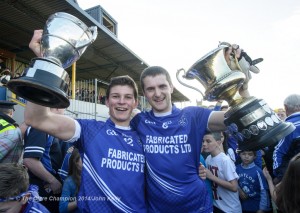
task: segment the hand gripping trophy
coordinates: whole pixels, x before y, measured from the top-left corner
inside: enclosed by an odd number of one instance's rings
[[[227,101],[230,107],[226,113],[224,122],[229,132],[235,137],[238,142],[238,150],[257,150],[277,142],[282,138],[294,131],[295,127],[293,124],[281,121],[279,118],[264,100],[256,98],[252,96],[246,98],[241,96],[237,93],[242,86],[246,86],[245,82],[251,77],[249,70],[258,73],[258,68],[254,65],[262,61],[262,59],[257,59],[252,61],[250,57],[244,52],[242,52],[239,60],[234,53],[230,54],[230,59],[226,61],[225,52],[232,45],[223,41],[218,47],[204,56],[195,63],[186,71],[182,69],[178,70],[176,77],[181,84],[194,89],[200,92],[205,100],[210,101],[216,101],[223,100]],[[199,81],[205,89],[204,95],[199,89],[184,83],[178,76],[183,71],[184,73],[182,77],[188,80],[195,79]]]
[[[37,104],[49,107],[62,108],[67,108],[70,103],[67,96],[68,86],[70,81],[69,76],[65,69],[71,66],[76,61],[79,59],[86,49],[97,37],[97,26],[88,27],[80,20],[72,15],[62,12],[57,12],[49,17],[44,28],[41,43],[41,50],[42,56],[37,58],[32,59],[29,67],[25,69],[21,77],[12,79],[7,83],[7,87],[15,94],[27,100]]]

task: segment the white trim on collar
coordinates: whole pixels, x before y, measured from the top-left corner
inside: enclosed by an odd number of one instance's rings
[[[162,113],[157,113],[153,112],[156,117],[162,117],[167,116],[172,114],[172,108],[170,111]]]
[[[115,129],[116,128],[124,130],[131,130],[131,127],[129,126],[125,126],[127,127],[123,126],[115,125]]]

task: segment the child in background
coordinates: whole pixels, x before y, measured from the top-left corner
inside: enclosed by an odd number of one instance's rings
[[[15,213],[21,213],[38,212],[49,213],[49,211],[41,204],[37,202],[40,198],[38,195],[38,191],[37,186],[32,186],[34,185],[29,186],[29,176],[26,168],[21,165],[19,165],[12,163],[1,163],[0,166],[0,212]]]
[[[241,201],[243,213],[262,213],[267,212],[271,210],[270,197],[269,199],[268,188],[267,183],[262,171],[254,162],[256,155],[256,151],[240,151],[239,155],[241,159],[242,163],[238,165],[236,170],[239,177],[238,181],[239,187],[239,194]]]
[[[231,159],[223,152],[221,148],[222,144],[221,137],[221,132],[210,132],[205,134],[203,140],[203,152],[209,152],[210,154],[206,159],[206,164],[208,169],[205,169],[206,174],[206,178],[212,181],[214,213],[224,213],[222,212],[231,213],[241,213],[242,211],[241,206],[238,195],[238,184],[237,179],[238,177],[235,166]]]
[[[81,179],[82,162],[81,157],[77,148],[74,148],[70,157],[69,162],[69,167],[68,176],[65,180],[63,186],[61,197],[59,205],[59,209],[60,213],[75,213],[79,212],[77,205],[76,197],[79,190]]]

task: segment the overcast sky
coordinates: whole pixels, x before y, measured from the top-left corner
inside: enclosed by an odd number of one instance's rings
[[[100,4],[118,23],[118,39],[137,55],[150,65],[158,65],[167,69],[172,75],[174,86],[193,101],[202,99],[200,93],[190,89],[177,82],[175,75],[177,70],[183,68],[187,70],[190,66],[204,55],[217,47],[219,41],[239,44],[249,55],[253,59],[261,57],[265,60],[258,65],[262,73],[254,74],[249,86],[250,94],[263,99],[273,108],[282,107],[284,98],[290,94],[296,93],[300,94],[300,0],[294,0],[195,0],[77,0],[83,10]],[[196,81],[193,85],[204,91],[200,83]]]

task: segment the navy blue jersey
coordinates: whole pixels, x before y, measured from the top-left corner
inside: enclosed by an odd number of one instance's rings
[[[152,111],[140,113],[133,118],[132,123],[133,127],[137,130],[142,140],[144,150],[146,157],[146,165],[147,171],[146,175],[147,183],[147,199],[149,203],[149,212],[212,212],[212,205],[211,198],[206,188],[205,182],[199,178],[198,173],[199,159],[203,137],[206,131],[208,122],[208,118],[211,112],[210,110],[197,107],[188,107],[182,110],[173,106],[171,115],[160,117],[155,117]]]
[[[25,143],[24,148],[24,158],[36,158],[40,160],[46,170],[52,174],[59,182],[60,180],[59,176],[58,171],[61,166],[62,160],[61,147],[58,139],[43,132],[33,128],[29,127],[26,132],[25,139],[24,138]],[[49,183],[41,179],[35,175],[29,170],[30,184],[38,185],[39,189],[39,195],[45,198],[40,202],[51,212],[58,211],[58,201],[61,194],[53,194],[49,187]]]
[[[62,157],[60,145],[58,139],[48,135],[48,134],[33,128],[29,127],[26,132],[24,140],[25,141],[24,146],[24,158],[35,158],[39,159],[47,171],[49,172],[59,180],[60,180],[58,173],[59,168],[61,167],[62,161]],[[44,185],[48,184],[32,173],[31,173],[29,169],[30,180],[30,184],[34,184],[39,186],[39,192],[41,196],[43,196],[48,193],[44,191]]]
[[[24,154],[24,158],[36,158],[40,159],[40,160],[46,169],[48,171],[54,175],[54,176],[58,177],[57,172],[60,167],[61,167],[62,159],[61,149],[60,144],[58,139],[43,132],[33,128],[29,127],[25,136]]]
[[[72,154],[73,153],[66,153],[63,160],[61,168],[58,170],[58,174],[59,174],[62,181],[63,181],[67,178],[69,169],[69,161]]]
[[[83,162],[81,185],[77,199],[79,209],[83,212],[146,212],[145,197],[145,183],[144,172],[145,156],[144,156],[141,143],[136,132],[126,128],[117,127],[109,118],[106,122],[91,120],[78,120],[81,127],[81,136],[75,144],[81,154]]]

